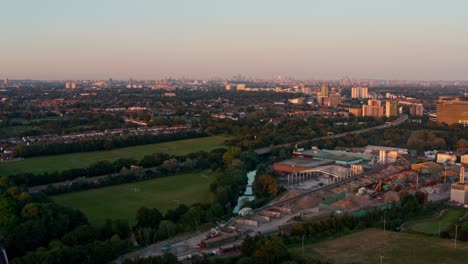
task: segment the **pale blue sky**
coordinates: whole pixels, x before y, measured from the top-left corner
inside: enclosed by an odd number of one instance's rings
[[[344,76],[368,78],[397,79],[468,79],[468,1],[462,0],[340,0],[279,1],[271,0],[165,0],[75,0],[0,0],[0,78],[65,79],[126,79],[131,76],[136,79],[152,79],[183,76],[196,78],[229,77],[238,74],[254,77],[270,78],[279,74],[303,79],[340,78]]]

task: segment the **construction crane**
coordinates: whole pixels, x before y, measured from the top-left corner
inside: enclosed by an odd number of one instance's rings
[[[378,181],[380,182],[374,187],[375,190],[380,191],[382,190],[382,181]]]

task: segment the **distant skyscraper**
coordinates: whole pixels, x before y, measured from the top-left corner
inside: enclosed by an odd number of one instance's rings
[[[72,82],[71,85],[71,89],[76,89],[76,82]]]
[[[329,94],[329,84],[327,83],[323,83],[321,87],[321,96],[328,96]]]
[[[71,82],[66,82],[65,87],[66,89],[70,89],[71,87]]]
[[[352,87],[352,91],[351,97],[354,98],[361,98],[365,99],[368,98],[368,87]]]
[[[386,101],[385,114],[388,117],[394,116],[398,116],[398,102],[396,101]]]
[[[9,82],[9,80],[7,77],[4,81],[4,85],[7,86]]]

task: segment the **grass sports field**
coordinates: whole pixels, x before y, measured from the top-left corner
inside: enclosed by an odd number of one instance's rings
[[[380,256],[383,256],[382,263],[416,264],[435,263],[467,263],[466,257],[468,256],[468,243],[459,242],[454,250],[454,240],[442,239],[415,234],[388,231],[384,233],[381,229],[367,229],[339,238],[319,243],[309,244],[304,246],[304,258],[308,257],[318,259],[324,261],[328,260],[335,264],[346,263],[380,263]],[[294,254],[301,255],[301,246],[299,245],[289,250]]]
[[[464,208],[449,208],[448,211],[439,218],[435,219],[431,219],[418,221],[412,221],[405,225],[405,230],[429,234],[433,234],[438,235],[439,229],[439,223],[440,225],[440,231],[447,231],[454,226],[453,225],[457,223],[460,218],[464,216],[465,212]]]
[[[182,155],[203,150],[208,151],[218,148],[225,147],[224,142],[227,138],[220,136],[211,136],[200,138],[190,139],[138,146],[117,149],[106,151],[100,151],[66,154],[51,156],[28,158],[24,160],[5,163],[0,163],[0,175],[9,175],[22,172],[38,173],[48,171],[59,171],[67,169],[87,167],[95,162],[104,160],[113,161],[122,158],[128,158],[141,159],[143,156],[160,152],[176,155]]]
[[[206,202],[210,200],[211,194],[209,190],[209,185],[215,180],[215,175],[208,173],[200,172],[202,173],[184,173],[146,181],[119,185],[53,196],[52,199],[59,204],[78,209],[85,213],[92,224],[96,225],[100,225],[104,222],[106,218],[113,219],[123,219],[128,220],[129,224],[134,224],[136,212],[142,205],[150,208],[157,208],[163,213],[169,209],[177,207],[181,203],[188,205],[198,202]]]

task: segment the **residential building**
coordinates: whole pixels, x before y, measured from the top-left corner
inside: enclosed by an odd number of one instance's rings
[[[329,102],[328,106],[333,107],[334,107],[338,106],[341,102],[342,98],[340,94],[331,94],[329,97]]]
[[[411,116],[422,116],[423,114],[424,108],[422,104],[412,104],[409,109],[411,111],[409,111]]]
[[[367,99],[369,97],[368,94],[368,87],[352,87],[351,93],[351,97],[354,98],[360,98]]]
[[[362,108],[349,108],[348,112],[354,115],[354,116],[361,117],[362,115]]]
[[[330,92],[329,84],[327,83],[323,83],[321,86],[320,92],[321,90],[321,96],[329,96],[329,90]]]
[[[399,102],[391,100],[393,101],[386,101],[385,114],[387,117],[398,116],[398,103]]]
[[[369,116],[376,117],[378,118],[383,116],[384,114],[384,109],[381,105],[381,101],[379,100],[368,100],[368,105],[363,105],[362,108],[362,116]]]

